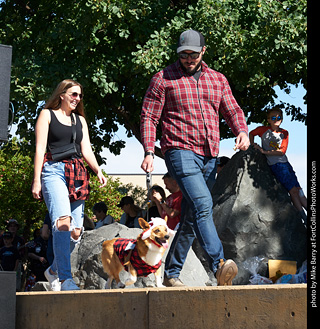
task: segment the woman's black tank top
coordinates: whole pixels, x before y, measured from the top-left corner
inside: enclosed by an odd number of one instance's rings
[[[59,122],[57,118],[52,109],[49,109],[51,116],[51,121],[49,125],[48,140],[48,145],[52,149],[70,144],[72,141],[72,127],[63,124]],[[81,149],[80,144],[82,140],[83,136],[82,129],[82,124],[78,114],[75,114],[76,128],[76,146],[79,154],[81,154]]]

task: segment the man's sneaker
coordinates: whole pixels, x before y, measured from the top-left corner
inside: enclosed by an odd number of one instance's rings
[[[61,291],[67,291],[76,290],[80,290],[80,289],[73,280],[74,279],[66,279],[61,285]]]
[[[50,272],[50,268],[52,267],[48,267],[44,273],[44,274],[46,278],[50,284],[50,287],[52,291],[60,291],[61,289],[61,283],[59,281],[58,275],[56,274],[51,274]]]
[[[232,281],[237,274],[238,270],[237,266],[234,261],[230,259],[225,262],[224,261],[223,259],[220,259],[220,262],[219,267],[216,273],[217,283],[218,286],[228,285],[232,285]]]
[[[165,274],[163,284],[167,287],[186,287],[179,278],[171,278],[169,279]]]

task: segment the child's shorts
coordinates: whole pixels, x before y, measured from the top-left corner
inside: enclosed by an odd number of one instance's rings
[[[294,187],[300,187],[297,178],[293,169],[290,163],[289,162],[281,163],[280,162],[270,166],[271,169],[273,173],[279,182],[285,187],[287,191],[289,191]]]

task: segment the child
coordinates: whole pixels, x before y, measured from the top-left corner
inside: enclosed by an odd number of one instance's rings
[[[280,127],[283,117],[282,109],[276,107],[267,111],[267,120],[270,125],[266,127],[262,126],[258,127],[250,132],[249,135],[250,143],[263,154],[265,154],[269,165],[273,173],[279,182],[286,188],[290,195],[293,204],[300,213],[305,225],[307,219],[306,214],[303,209],[303,208],[307,209],[307,200],[298,182],[296,175],[285,154],[288,146],[288,132]],[[262,140],[262,148],[254,142],[254,136],[258,135]]]
[[[5,232],[3,235],[4,246],[0,249],[0,264],[3,270],[6,271],[17,271],[20,256],[17,248],[13,246],[13,236],[11,232]]]

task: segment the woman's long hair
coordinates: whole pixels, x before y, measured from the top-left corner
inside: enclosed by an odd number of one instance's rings
[[[61,100],[60,95],[64,94],[70,88],[74,86],[79,86],[81,90],[81,94],[83,95],[83,88],[81,84],[73,80],[69,79],[64,79],[66,80],[61,81],[56,88],[46,103],[44,108],[47,109],[59,109],[61,106]],[[84,111],[83,100],[82,98],[73,112],[85,117]]]

